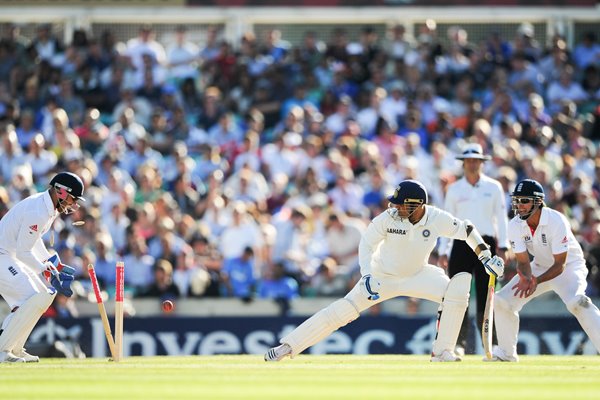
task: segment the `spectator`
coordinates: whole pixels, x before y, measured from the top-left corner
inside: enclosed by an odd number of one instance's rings
[[[236,258],[225,260],[222,268],[221,275],[223,282],[224,296],[233,297],[245,299],[249,299],[253,296],[256,284],[254,258],[254,250],[250,247],[245,247],[241,256]]]
[[[180,295],[178,286],[173,283],[173,267],[171,263],[164,259],[159,259],[154,266],[154,279],[147,289],[139,294],[140,297],[156,297],[162,299],[177,299]]]
[[[258,297],[265,299],[273,299],[283,301],[284,304],[288,304],[289,301],[299,296],[299,291],[297,282],[292,277],[286,276],[285,271],[286,269],[283,263],[275,263],[269,268],[261,282],[259,283],[258,292]]]

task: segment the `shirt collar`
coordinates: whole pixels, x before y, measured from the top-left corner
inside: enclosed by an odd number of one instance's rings
[[[548,212],[546,211],[546,207],[542,207],[541,210],[540,220],[539,221],[538,226],[545,225],[549,224],[548,223]]]
[[[423,226],[426,224],[428,217],[429,212],[429,208],[426,204],[425,206],[425,212],[422,217],[414,226]]]
[[[54,205],[51,197],[49,191],[45,191],[43,197],[44,203],[46,207],[47,213],[48,211],[49,216],[54,216],[57,211]]]

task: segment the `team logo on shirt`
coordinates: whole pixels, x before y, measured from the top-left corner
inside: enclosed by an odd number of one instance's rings
[[[428,238],[429,237],[431,233],[430,230],[426,229],[424,231],[423,229],[422,235],[426,238]]]
[[[29,228],[30,230],[34,232],[38,232],[38,228],[37,224],[35,225],[31,225]]]

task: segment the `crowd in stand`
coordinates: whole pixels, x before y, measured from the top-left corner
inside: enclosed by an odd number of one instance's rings
[[[429,190],[431,203],[442,207],[446,186],[461,175],[461,163],[454,158],[466,142],[478,142],[492,158],[484,172],[502,182],[508,198],[516,181],[527,176],[544,184],[549,205],[567,214],[587,255],[591,296],[600,292],[600,47],[593,33],[587,33],[571,48],[559,34],[542,43],[535,42],[532,24],[523,23],[510,39],[490,31],[485,40],[472,44],[465,30],[457,26],[440,33],[431,20],[412,38],[400,24],[382,37],[366,26],[354,42],[343,29],[336,29],[328,39],[306,31],[301,44],[292,46],[274,29],[264,39],[247,32],[235,43],[227,42],[216,27],[210,27],[202,44],[189,41],[185,27],[178,27],[171,43],[156,42],[152,26],[142,26],[137,37],[119,43],[109,30],[98,37],[77,29],[69,43],[63,43],[48,25],[36,26],[36,37],[23,37],[15,25],[0,39],[0,216],[21,198],[46,188],[52,174],[66,169],[81,176],[86,186],[86,206],[64,223],[57,221],[48,239],[65,263],[77,268],[83,291],[87,286],[87,263],[93,263],[103,286],[114,287],[116,259],[125,261],[127,291],[131,296],[186,297],[293,298],[299,296],[335,296],[345,294],[357,279],[358,243],[368,221],[387,207],[386,197],[402,179],[420,179]],[[76,220],[86,221],[84,226],[72,226]]]

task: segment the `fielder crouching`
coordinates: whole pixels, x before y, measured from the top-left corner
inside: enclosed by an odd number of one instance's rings
[[[51,304],[57,292],[69,297],[73,294],[70,285],[73,280],[73,268],[61,264],[57,255],[51,256],[43,243],[42,236],[48,231],[59,214],[70,214],[79,208],[78,201],[82,201],[84,187],[80,178],[72,173],[64,172],[56,175],[50,182],[50,187],[47,191],[29,196],[12,207],[0,221],[0,293],[12,310],[2,323],[0,331],[0,362],[39,362],[39,357],[26,353],[24,346],[31,332],[41,316]],[[42,275],[49,272],[50,282]]]
[[[468,304],[471,279],[470,273],[460,273],[449,279],[441,268],[428,264],[428,260],[440,237],[464,240],[477,255],[488,273],[501,277],[504,270],[503,260],[493,255],[476,229],[467,219],[463,221],[433,206],[426,205],[428,198],[426,190],[421,183],[413,180],[405,180],[399,184],[394,193],[389,198],[389,208],[373,219],[362,238],[359,247],[359,256],[362,278],[346,296],[318,312],[280,340],[280,345],[269,350],[264,357],[265,361],[279,361],[287,356],[294,356],[322,340],[339,328],[358,318],[360,313],[373,305],[398,296],[407,296],[430,300],[440,304],[438,315],[438,329],[430,361],[462,361],[454,352],[460,327]]]

